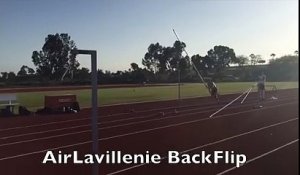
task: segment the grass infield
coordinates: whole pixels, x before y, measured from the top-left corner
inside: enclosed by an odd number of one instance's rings
[[[174,86],[164,86],[142,87],[116,88],[98,89],[98,98],[100,106],[105,105],[123,103],[150,101],[162,100],[178,99],[178,87],[175,83]],[[72,94],[75,94],[82,108],[91,106],[91,90],[87,89],[82,90],[73,90],[55,91],[33,92],[29,92],[17,93],[17,97],[18,101],[21,105],[26,107],[31,110],[35,110],[38,108],[42,108],[44,104],[44,96],[47,95]],[[204,96],[208,96],[209,94],[207,90],[203,84],[197,83],[186,83],[181,85],[181,98],[197,97]],[[217,84],[220,94],[226,94],[243,92],[253,85],[255,84],[251,82],[238,82],[236,83],[219,83]],[[277,89],[281,89],[298,88],[298,82],[268,82],[266,88],[267,91],[273,89],[269,85],[275,85]]]

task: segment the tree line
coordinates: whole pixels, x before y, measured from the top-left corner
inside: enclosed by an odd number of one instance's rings
[[[277,81],[298,81],[298,51],[295,51],[292,55],[288,55],[277,58],[274,52],[270,54],[271,59],[269,64],[261,64],[265,62],[260,55],[251,54],[248,56],[240,55],[236,56],[234,49],[227,46],[218,45],[209,50],[205,56],[197,54],[190,56],[184,54],[186,46],[185,42],[175,41],[172,46],[163,46],[157,42],[150,44],[144,56],[141,60],[143,67],[139,67],[138,63],[131,63],[128,70],[112,72],[98,69],[98,84],[138,83],[160,83],[177,82],[179,75],[182,82],[200,82],[197,70],[203,77],[216,79],[218,81],[255,81],[257,75],[263,71],[268,76],[268,80]],[[1,72],[0,79],[0,83],[6,85],[30,85],[69,84],[90,84],[90,69],[83,67],[80,68],[80,64],[77,60],[75,55],[71,51],[77,48],[75,43],[68,34],[64,33],[60,34],[50,34],[45,38],[45,42],[41,51],[33,50],[31,59],[36,69],[23,65],[16,74],[13,72]]]

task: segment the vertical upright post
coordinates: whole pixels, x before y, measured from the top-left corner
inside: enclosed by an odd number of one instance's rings
[[[98,120],[98,95],[97,88],[98,90],[97,75],[97,52],[94,50],[79,50],[75,49],[71,51],[74,54],[86,54],[91,55],[91,76],[92,94],[91,92],[92,99],[91,97],[92,105],[91,119],[92,137],[92,152],[93,154],[97,154],[99,153],[98,150],[98,125],[97,126]],[[99,173],[99,167],[98,163],[94,163],[92,166],[92,175],[98,175]]]
[[[180,70],[178,65],[178,100],[182,99],[181,98],[181,89],[180,88],[181,80],[180,73],[181,75]]]
[[[91,59],[92,79],[91,78],[92,82],[92,136],[93,144],[92,148],[93,154],[98,154],[98,125],[97,127],[98,120],[97,122],[98,102],[97,104],[98,97],[97,88],[98,90],[97,77],[97,55],[96,51],[92,51],[94,52],[91,52]],[[93,166],[92,171],[94,172],[91,174],[95,175],[97,175],[99,174],[98,163],[94,163]]]

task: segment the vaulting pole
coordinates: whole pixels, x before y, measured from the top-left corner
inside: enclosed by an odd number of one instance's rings
[[[190,60],[194,69],[197,73],[202,82],[206,88],[208,88],[203,78],[195,65],[192,60]],[[181,43],[181,42],[177,34],[173,28],[173,33],[174,33],[178,41]],[[190,59],[189,55],[185,49],[184,47],[183,50]]]

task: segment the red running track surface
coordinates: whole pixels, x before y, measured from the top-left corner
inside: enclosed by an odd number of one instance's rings
[[[299,114],[298,105],[298,89],[280,90],[276,95],[279,99],[275,100],[270,99],[271,95],[267,93],[267,99],[261,104],[257,104],[257,93],[251,93],[243,104],[240,104],[240,99],[210,119],[209,116],[238,96],[240,94],[222,95],[219,105],[214,99],[207,97],[174,101],[153,102],[101,107],[99,111],[99,147],[100,153],[104,153],[108,150],[123,151],[121,153],[142,154],[148,151],[153,154],[158,154],[165,158],[168,151],[173,150],[190,154],[195,154],[204,151],[209,152],[224,150],[246,155],[248,162],[239,168],[234,168],[236,164],[226,164],[222,162],[218,164],[183,164],[169,165],[164,158],[160,164],[146,164],[142,165],[124,164],[117,165],[107,164],[99,164],[99,174],[124,174],[137,175],[144,174],[148,175],[160,174],[197,175],[202,174],[206,175],[215,174],[247,174],[251,175],[270,174],[284,174],[295,175],[299,173],[298,165],[299,161],[298,156],[298,132],[299,128],[298,121]],[[59,151],[70,153],[76,150],[81,155],[91,152],[90,110],[86,109],[77,114],[4,118],[0,118],[0,174],[7,175],[33,175],[38,174],[47,175],[70,174],[74,175],[91,174],[91,165],[61,164],[41,163],[47,150],[52,150],[55,154]],[[263,105],[263,108],[255,108],[259,105]]]

